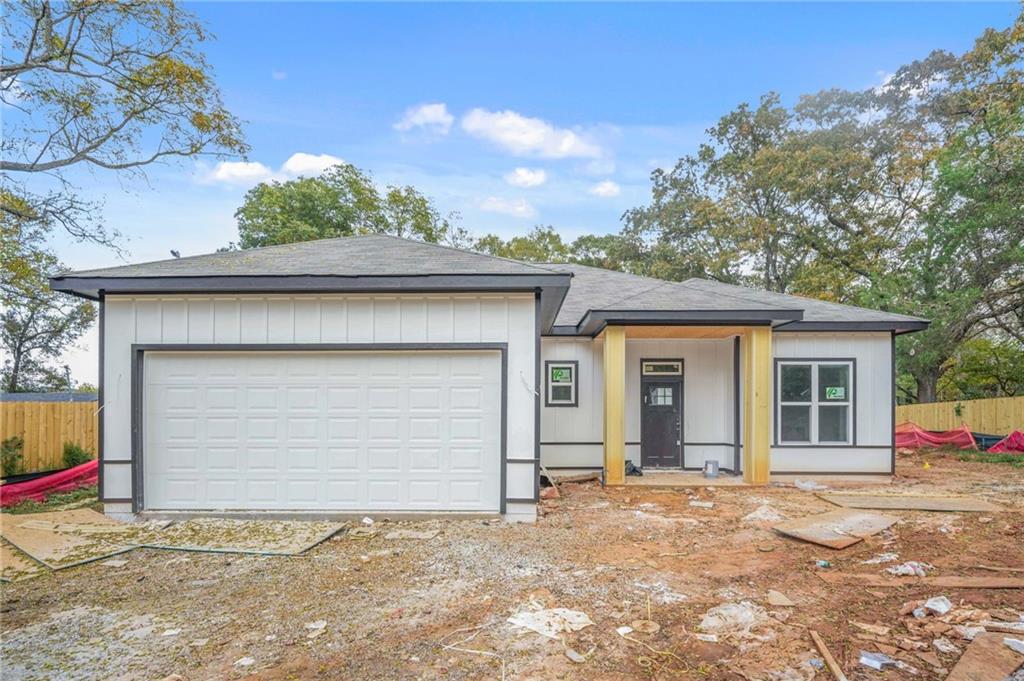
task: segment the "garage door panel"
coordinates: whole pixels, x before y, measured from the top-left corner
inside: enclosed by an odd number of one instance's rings
[[[433,510],[498,510],[500,500],[500,355],[496,352],[345,353],[341,352],[265,353],[151,352],[146,355],[144,408],[145,506],[152,509]]]

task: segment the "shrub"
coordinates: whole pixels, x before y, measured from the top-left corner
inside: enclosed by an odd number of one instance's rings
[[[93,458],[91,453],[76,443],[68,442],[64,444],[63,453],[63,459],[65,466],[69,468],[80,465],[89,461]]]
[[[0,442],[0,465],[3,477],[7,477],[19,474],[22,469],[22,464],[24,441],[21,437],[13,436]]]

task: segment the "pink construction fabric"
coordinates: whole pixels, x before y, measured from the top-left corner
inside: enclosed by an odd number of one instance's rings
[[[918,449],[925,448],[935,448],[945,446],[953,446],[963,449],[977,449],[977,445],[969,428],[965,425],[958,429],[941,432],[927,431],[910,422],[905,422],[895,428],[896,448]]]
[[[28,499],[43,501],[50,494],[70,491],[81,487],[98,484],[98,460],[93,460],[78,466],[28,481],[0,486],[0,507],[7,507]]]
[[[999,453],[1019,453],[1024,454],[1024,432],[1015,430],[987,450],[988,452]]]

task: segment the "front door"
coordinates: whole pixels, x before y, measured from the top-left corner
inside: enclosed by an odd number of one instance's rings
[[[652,378],[644,377],[642,381],[641,420],[641,467],[672,468],[682,468],[682,378]]]

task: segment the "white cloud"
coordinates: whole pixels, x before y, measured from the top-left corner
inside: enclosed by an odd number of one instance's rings
[[[447,135],[455,119],[448,111],[445,103],[427,103],[408,108],[401,119],[393,125],[393,129],[403,132],[409,132],[415,129],[421,129],[431,134]]]
[[[327,154],[315,155],[301,152],[297,152],[287,159],[281,168],[280,173],[289,176],[305,176],[318,175],[328,168],[336,165],[345,164],[344,160],[335,156]]]
[[[616,166],[615,162],[610,159],[597,159],[586,162],[582,167],[582,171],[587,174],[592,175],[607,175],[615,172]]]
[[[511,185],[524,188],[536,187],[544,184],[547,180],[547,172],[543,169],[534,169],[523,167],[517,167],[512,171],[504,175],[505,181]]]
[[[345,163],[344,159],[328,154],[315,155],[302,152],[297,152],[290,156],[276,172],[263,163],[243,161],[223,161],[218,163],[211,169],[200,175],[200,181],[209,184],[224,184],[242,186],[250,186],[270,180],[284,181],[301,176],[312,176],[320,174],[329,167]]]
[[[269,179],[273,174],[270,168],[260,162],[232,161],[221,161],[204,177],[208,182],[241,185],[252,185]]]
[[[605,180],[595,185],[589,189],[589,193],[593,195],[605,198],[609,198],[617,196],[621,193],[621,189],[618,184],[610,180]]]
[[[543,119],[527,117],[510,110],[494,112],[479,108],[472,110],[462,118],[461,125],[464,131],[472,136],[489,141],[518,156],[534,156],[546,158],[597,158],[603,155],[602,148],[578,132],[563,128],[557,128]]]
[[[507,199],[493,196],[485,199],[479,205],[481,211],[499,213],[516,217],[527,218],[534,217],[536,213],[535,209],[530,203],[523,199]]]
[[[288,73],[282,70],[271,70],[271,76],[273,80],[284,80],[288,77]]]

